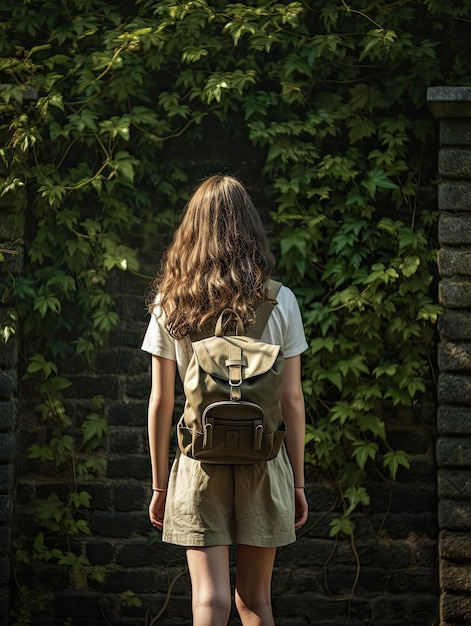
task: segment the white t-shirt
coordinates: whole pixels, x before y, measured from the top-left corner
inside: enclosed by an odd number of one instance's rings
[[[264,342],[281,346],[284,357],[289,358],[300,354],[305,351],[308,346],[305,338],[301,315],[297,301],[292,291],[287,286],[282,286],[276,298],[278,304],[274,307],[261,337]],[[165,328],[165,319],[157,305],[152,314],[141,348],[142,350],[164,358],[176,361],[180,376],[183,380],[191,354],[188,349],[188,342],[174,339]]]

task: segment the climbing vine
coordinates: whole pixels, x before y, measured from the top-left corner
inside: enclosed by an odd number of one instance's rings
[[[363,481],[371,464],[394,480],[400,467],[408,467],[407,453],[390,446],[384,415],[411,406],[430,389],[434,326],[439,310],[430,291],[433,279],[435,203],[421,204],[419,190],[433,180],[433,165],[427,155],[435,133],[425,102],[426,88],[434,84],[470,84],[469,37],[465,36],[471,17],[467,2],[369,0],[361,10],[344,0],[242,3],[138,0],[129,2],[35,0],[23,3],[3,2],[0,8],[0,109],[1,163],[0,194],[9,207],[10,227],[17,230],[24,223],[25,266],[18,276],[8,269],[18,256],[15,246],[2,251],[2,300],[16,312],[2,327],[4,339],[18,338],[22,357],[22,406],[36,436],[28,444],[30,461],[44,464],[53,472],[67,472],[70,488],[66,495],[52,494],[34,501],[40,527],[32,546],[19,546],[18,557],[27,564],[36,559],[65,565],[76,588],[86,586],[89,579],[103,580],[104,573],[73,548],[71,540],[90,531],[83,511],[91,504],[85,481],[107,472],[103,446],[108,432],[104,401],[96,397],[79,423],[68,414],[65,401],[70,383],[67,373],[73,361],[93,370],[96,354],[121,322],[109,285],[117,272],[139,272],[141,241],[151,239],[157,251],[173,229],[184,202],[200,176],[226,169],[243,178],[263,212],[283,278],[296,292],[302,309],[309,346],[304,362],[304,384],[308,413],[306,460],[336,477],[346,506],[330,527],[333,535],[354,533],[353,509],[370,501]],[[66,539],[64,548],[46,546],[44,531]],[[28,615],[18,615],[17,623],[28,623]]]

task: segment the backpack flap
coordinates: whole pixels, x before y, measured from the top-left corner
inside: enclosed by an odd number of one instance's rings
[[[224,336],[222,337],[213,337],[193,343],[193,349],[200,368],[210,375],[219,379],[229,381],[229,371],[228,362],[237,349],[241,351],[242,371],[242,380],[263,374],[274,368],[277,360],[281,354],[280,346],[268,344],[243,336]]]

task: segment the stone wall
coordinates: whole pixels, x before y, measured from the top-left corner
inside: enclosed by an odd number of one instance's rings
[[[114,285],[114,295],[119,302],[123,325],[101,357],[96,372],[72,371],[67,374],[73,382],[67,401],[67,410],[78,426],[83,415],[87,413],[92,396],[98,393],[105,396],[110,429],[107,447],[108,469],[106,479],[82,486],[93,495],[89,518],[92,533],[81,541],[80,549],[93,565],[102,565],[108,570],[105,581],[77,591],[48,564],[35,563],[29,574],[33,580],[22,577],[22,582],[42,590],[55,586],[54,600],[34,622],[35,626],[63,626],[67,617],[73,617],[74,626],[148,626],[161,613],[155,624],[162,626],[181,626],[191,624],[190,584],[183,549],[161,543],[159,533],[149,525],[147,510],[150,493],[150,473],[146,436],[146,409],[150,383],[150,357],[138,350],[148,321],[144,301],[146,281],[119,274]],[[399,471],[397,481],[379,480],[370,482],[371,505],[355,514],[355,542],[346,537],[338,541],[330,536],[330,521],[342,512],[336,487],[317,471],[309,471],[307,480],[310,517],[296,544],[279,550],[275,566],[273,584],[274,609],[277,623],[284,626],[357,626],[367,624],[378,626],[430,626],[436,622],[438,611],[438,589],[436,571],[436,542],[437,538],[434,445],[434,406],[422,405],[414,412],[397,413],[387,418],[391,445],[409,451],[412,469]],[[43,497],[62,488],[60,477],[51,475],[36,463],[23,460],[18,485],[17,530],[33,536],[40,529],[27,510],[33,496]],[[229,625],[241,624],[234,610]],[[151,274],[155,269],[150,262],[142,271]],[[133,598],[138,598],[142,605],[132,606]],[[232,551],[231,559],[234,573],[235,555]]]
[[[465,182],[468,152],[459,142],[470,133],[465,117],[457,132],[455,120],[441,122],[443,150],[440,156],[441,176],[449,178],[440,185],[441,300],[446,309],[440,324],[440,400],[438,449],[440,504],[438,508],[436,486],[436,416],[433,401],[385,417],[392,447],[408,451],[412,469],[400,469],[396,482],[379,477],[368,485],[372,505],[355,513],[355,540],[330,538],[329,522],[343,511],[335,488],[324,475],[312,469],[308,474],[309,521],[295,544],[278,551],[273,580],[274,609],[277,623],[284,626],[405,626],[437,626],[439,622],[439,590],[437,560],[438,521],[440,525],[441,626],[471,623],[468,567],[471,554],[469,531],[469,470],[471,462],[469,440],[471,409],[471,316],[471,241],[466,234],[471,228],[466,211],[470,209],[470,182]],[[150,357],[138,350],[147,324],[144,296],[148,281],[120,273],[115,280],[112,293],[119,303],[122,325],[100,358],[95,372],[71,368],[67,375],[73,382],[64,401],[77,429],[90,409],[93,395],[104,395],[110,428],[106,451],[108,466],[106,478],[83,486],[93,496],[88,517],[92,533],[71,546],[107,572],[105,580],[77,590],[49,564],[35,562],[20,581],[35,590],[55,590],[52,600],[34,621],[35,626],[63,626],[69,616],[76,626],[177,626],[191,623],[191,596],[183,549],[161,543],[159,533],[150,526],[146,509],[150,495],[150,475],[146,431],[146,410],[150,384]],[[13,482],[12,459],[17,357],[14,349],[2,356],[5,384],[0,385],[0,507],[1,540],[0,549],[0,606],[6,609],[8,601],[6,585],[10,539],[8,509]],[[31,499],[63,490],[62,477],[25,458],[29,433],[26,419],[18,432],[18,476],[16,493],[15,532],[33,538],[40,528],[28,509]],[[151,276],[156,269],[151,253],[144,262],[143,273]],[[18,591],[12,580],[13,608]],[[240,623],[233,611],[230,626]],[[26,415],[29,407],[20,405],[20,415]],[[236,557],[231,553],[233,572]]]
[[[440,150],[438,164],[440,181],[438,202],[440,211],[439,234],[440,251],[439,258],[440,285],[439,298],[444,310],[440,323],[438,399],[439,403],[437,452],[439,501],[438,514],[439,528],[440,626],[452,626],[471,623],[471,357],[471,87],[444,88],[435,86],[428,91],[429,106],[439,123]]]

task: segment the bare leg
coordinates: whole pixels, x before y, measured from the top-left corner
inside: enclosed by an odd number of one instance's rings
[[[277,548],[263,548],[244,545],[237,545],[237,569],[235,601],[243,626],[274,626],[274,621],[271,604],[271,583],[273,567]]]
[[[203,548],[187,548],[186,553],[192,586],[192,596],[193,626],[225,626],[229,618],[231,607],[231,594],[229,570],[229,546],[214,546]]]

